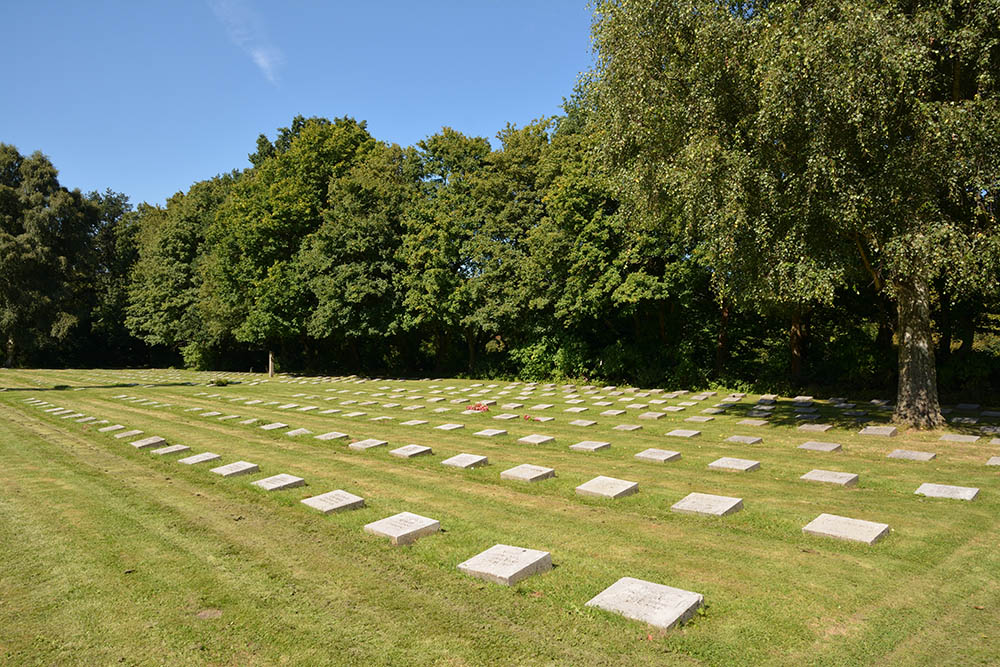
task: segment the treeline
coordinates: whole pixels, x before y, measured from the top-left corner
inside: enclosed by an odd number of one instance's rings
[[[4,145],[1,168],[2,331],[6,364],[81,365],[183,364],[191,367],[265,370],[267,351],[274,351],[280,370],[404,374],[456,374],[587,378],[647,385],[692,386],[714,381],[775,387],[813,383],[884,389],[893,386],[896,360],[893,307],[864,276],[837,290],[831,304],[784,308],[762,298],[757,308],[720,299],[712,287],[713,268],[684,229],[640,224],[623,209],[600,161],[589,109],[578,99],[566,103],[566,115],[500,131],[498,147],[447,128],[409,148],[377,141],[360,121],[297,117],[272,140],[260,136],[249,168],[196,183],[162,207],[143,204],[132,210],[123,194],[70,192],[59,186],[53,166],[40,153],[26,158]],[[940,284],[934,294],[942,384],[957,390],[980,390],[996,382],[1000,344],[994,327],[999,304],[957,293]]]

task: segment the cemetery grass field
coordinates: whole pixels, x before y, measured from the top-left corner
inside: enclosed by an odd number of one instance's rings
[[[638,420],[638,413],[685,401],[686,395],[643,409],[626,409],[621,395],[579,393],[584,402],[570,405],[563,387],[537,387],[526,402],[504,381],[287,378],[178,371],[1,370],[0,374],[0,510],[0,663],[9,664],[648,664],[925,664],[995,664],[1000,658],[1000,468],[985,465],[1000,449],[979,428],[1000,420],[949,426],[946,432],[982,435],[975,443],[941,442],[941,430],[886,438],[859,435],[860,425],[817,396],[820,420],[835,427],[826,433],[799,432],[788,397],[781,397],[768,426],[737,426],[758,397],[749,395],[709,423],[685,423],[728,392],[655,420]],[[701,593],[706,606],[685,626],[664,631],[584,604],[624,575]],[[550,551],[555,568],[508,588],[460,574],[457,564],[498,543]],[[872,546],[804,535],[801,528],[823,512],[890,524],[892,533]],[[25,401],[31,398],[191,447],[188,453],[159,456],[83,424]],[[439,520],[442,530],[401,548],[361,530],[366,524],[405,510]],[[669,507],[694,491],[743,498],[744,510],[718,519],[672,513]],[[639,482],[639,493],[616,501],[577,496],[574,488],[599,474]],[[219,453],[219,464],[243,460],[259,464],[260,473],[226,480],[208,471],[217,464],[180,465],[177,458],[205,451]],[[338,488],[366,498],[363,509],[324,515],[299,501]],[[913,495],[924,481],[980,488],[972,503]],[[499,472],[524,462],[555,468],[556,478],[531,484],[500,480]],[[798,477],[815,468],[860,474],[855,488],[805,482]],[[304,477],[307,486],[268,493],[250,483],[281,472]],[[707,464],[724,455],[761,461],[761,469],[747,473],[710,471]],[[490,466],[466,470],[441,466],[442,459],[464,452],[489,456]],[[665,463],[642,462],[633,455],[649,447],[680,451],[682,459]],[[432,446],[434,454],[409,460],[390,457],[388,450],[410,443]],[[483,414],[460,415],[481,390],[499,401]],[[897,448],[936,452],[929,463],[885,458]],[[579,440],[608,440],[612,447],[592,454],[567,449]],[[313,433],[294,437],[258,427],[277,420]],[[840,443],[843,451],[826,453],[796,449],[808,440]],[[359,452],[346,443],[366,438],[386,439],[390,446]],[[555,417],[551,422],[493,419],[502,412]],[[627,413],[602,417],[595,397],[604,396]],[[553,435],[555,442],[527,446],[516,439],[534,433]],[[725,442],[728,435],[758,435],[764,441],[750,446]],[[702,431],[692,440],[664,436],[675,427]],[[343,431],[349,440],[317,441],[314,434]],[[506,429],[507,436],[476,437],[485,428]],[[617,424],[642,424],[635,433],[611,430]],[[448,421],[465,427],[450,433],[433,428]],[[220,388],[205,384],[221,376],[236,382]],[[588,428],[568,424],[579,417],[597,421]],[[877,424],[890,413],[873,411]],[[502,410],[508,400],[525,406]]]

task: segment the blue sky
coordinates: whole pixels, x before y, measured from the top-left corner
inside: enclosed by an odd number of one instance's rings
[[[0,69],[0,142],[16,145],[23,155],[39,150],[51,157],[64,186],[88,191],[110,189],[128,194],[132,202],[163,203],[170,195],[214,174],[248,166],[258,133],[272,137],[296,115],[366,119],[374,137],[408,146],[448,125],[467,134],[491,138],[508,122],[520,125],[559,112],[562,98],[570,95],[579,74],[592,65],[587,0],[379,2],[221,0],[162,2],[35,2],[6,2],[0,11],[9,66]]]

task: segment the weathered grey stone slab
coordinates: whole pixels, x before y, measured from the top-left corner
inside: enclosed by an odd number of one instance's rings
[[[552,442],[556,439],[551,436],[536,434],[532,434],[518,439],[517,442],[523,444],[532,444],[536,445]]]
[[[595,607],[611,612],[663,629],[667,629],[683,623],[692,617],[703,603],[703,596],[693,592],[629,577],[623,577],[585,604],[588,606]]]
[[[238,423],[242,425],[250,425],[254,424],[259,420],[255,418],[248,418],[250,419],[243,420],[239,422]]]
[[[752,445],[762,442],[762,438],[755,436],[734,435],[726,438],[726,441],[730,443]]]
[[[643,429],[641,425],[621,424],[621,425],[614,426],[612,430],[627,432],[631,432]]]
[[[603,416],[617,416],[625,414],[626,410],[614,409],[610,409],[601,412],[600,415]]]
[[[979,440],[979,436],[972,435],[950,434],[944,434],[939,439],[940,441],[962,443],[972,443]]]
[[[711,416],[696,415],[696,416],[687,417],[684,421],[686,422],[699,423],[707,423],[713,421],[715,418]]]
[[[519,403],[513,402],[515,403],[506,403],[501,405],[500,408],[504,410],[515,410],[524,407],[524,403]]]
[[[897,431],[896,427],[888,426],[867,426],[859,432],[862,435],[866,435],[888,437],[894,437],[897,435]]]
[[[679,406],[666,406],[661,409],[665,412],[669,412],[674,413],[683,411],[687,408],[677,405]]]
[[[930,461],[936,457],[935,453],[915,451],[909,450],[897,449],[886,456],[889,458],[919,461]]]
[[[651,420],[658,420],[665,416],[665,412],[644,412],[637,416],[638,419]]]
[[[960,403],[955,406],[955,409],[961,411],[976,411],[980,409],[980,404],[966,403]]]
[[[393,545],[406,545],[411,544],[420,538],[440,531],[440,525],[439,521],[408,512],[404,512],[364,525],[364,532],[378,536],[388,538]]]
[[[564,410],[564,412],[569,413],[577,414],[582,413],[588,411],[589,408],[580,406],[571,407]]]
[[[974,487],[967,487],[927,483],[922,483],[914,493],[917,495],[923,495],[928,497],[954,499],[960,500],[971,501],[975,499],[979,493],[979,489]]]
[[[466,453],[462,453],[442,461],[442,465],[466,469],[488,465],[488,458],[485,456],[475,455]]]
[[[232,477],[259,472],[259,466],[245,461],[240,461],[211,469],[211,472],[218,474],[224,477]]]
[[[414,444],[410,444],[390,451],[389,454],[396,457],[409,459],[418,456],[425,455],[429,455],[433,453],[431,447]]]
[[[738,425],[751,426],[759,427],[768,425],[768,421],[764,419],[759,419],[747,418],[749,419],[744,419],[737,422]]]
[[[829,424],[809,423],[811,424],[802,424],[797,427],[799,431],[816,432],[825,432],[833,428],[833,426]]]
[[[209,411],[201,413],[199,416],[204,418],[215,417],[221,415],[222,415],[222,413],[217,411]]]
[[[152,436],[146,438],[134,441],[130,443],[134,448],[140,449],[166,444],[166,439],[158,436]]]
[[[141,430],[127,430],[129,431],[118,432],[114,433],[113,437],[117,439],[121,439],[140,435],[144,432]]]
[[[351,450],[362,451],[387,445],[386,441],[375,439],[365,439],[347,445]]]
[[[360,497],[342,490],[336,490],[330,492],[304,499],[301,502],[325,514],[361,508],[365,505],[364,499]]]
[[[177,444],[177,445],[162,447],[151,451],[151,453],[158,455],[166,455],[189,451],[191,450],[189,446]]]
[[[536,482],[556,476],[554,469],[528,464],[523,464],[504,471],[500,473],[500,478],[503,479],[528,482]]]
[[[803,528],[803,532],[811,535],[860,542],[871,545],[888,535],[890,527],[886,524],[838,516],[824,513],[820,515]]]
[[[684,438],[688,439],[697,437],[701,435],[701,432],[696,430],[682,429],[675,429],[665,434],[666,436]]]
[[[125,428],[124,426],[119,424],[108,426],[98,429],[98,432],[111,432],[118,431]]]
[[[679,460],[681,457],[681,453],[673,451],[654,448],[650,448],[636,454],[633,458],[660,463]]]
[[[367,413],[358,411],[353,411],[351,412],[343,413],[342,416],[345,417],[353,418],[357,417],[366,416]]]
[[[576,451],[581,451],[592,452],[610,448],[610,442],[594,441],[581,441],[570,446],[569,449]]]
[[[349,434],[334,431],[315,436],[315,439],[323,441],[329,441],[347,438]]]
[[[857,474],[813,469],[799,478],[808,481],[833,484],[848,487],[857,485],[859,477]]]
[[[532,410],[543,410],[548,409],[553,407],[553,404],[549,404],[543,403],[542,404],[538,404],[529,408]]]
[[[598,476],[578,486],[575,490],[577,494],[590,497],[597,497],[611,499],[616,499],[631,495],[638,492],[638,483],[605,476]]]
[[[986,465],[991,466],[1000,466],[1000,456],[994,456],[990,458],[989,458],[986,464]]]
[[[73,420],[79,423],[89,423],[94,421],[98,418],[91,416],[87,416],[85,417],[80,418]]]
[[[709,464],[708,467],[712,469],[737,471],[744,472],[754,471],[760,468],[760,462],[756,461],[730,457],[723,457]]]
[[[540,422],[546,422],[553,421],[555,417],[547,416],[535,416],[537,417],[533,417],[533,421]]]
[[[298,428],[292,430],[285,433],[286,436],[294,437],[302,435],[308,435],[312,433],[310,430],[303,428]]]
[[[507,420],[519,418],[517,414],[507,413],[502,413],[504,414],[497,415],[492,418],[502,420]]]
[[[297,487],[305,485],[305,481],[303,478],[283,473],[253,482],[252,484],[268,491],[274,491]]]
[[[259,428],[266,431],[275,430],[288,427],[288,425],[284,423],[278,422],[274,422],[276,423],[271,423],[260,426]]]
[[[498,544],[456,566],[460,571],[476,578],[507,586],[511,586],[533,575],[546,572],[552,569],[550,552]]]
[[[485,429],[474,433],[474,435],[484,437],[494,437],[508,434],[507,431],[502,429],[490,429]]]
[[[451,431],[465,428],[463,424],[451,423],[448,423],[433,427],[438,430]]]
[[[830,452],[841,451],[841,444],[825,442],[809,441],[798,446],[799,449],[824,452]]]
[[[569,424],[573,426],[582,427],[588,427],[592,426],[596,424],[596,422],[592,420],[587,420],[579,419],[577,420],[572,420]]]
[[[672,511],[681,513],[716,516],[725,516],[742,510],[743,503],[741,498],[730,497],[700,493],[691,493],[671,507]]]
[[[217,454],[209,452],[205,452],[177,460],[179,464],[192,465],[217,460],[221,458],[221,456]]]

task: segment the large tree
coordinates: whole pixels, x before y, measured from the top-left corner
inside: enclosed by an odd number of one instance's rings
[[[937,392],[930,311],[932,282],[939,277],[967,287],[994,280],[998,228],[994,206],[1000,175],[998,77],[1000,73],[1000,0],[953,2],[922,0],[888,3],[871,0],[720,2],[709,0],[619,1],[598,3],[593,27],[598,57],[596,87],[604,149],[624,186],[622,196],[656,222],[680,215],[712,265],[717,289],[740,300],[792,304],[827,303],[860,272],[897,304],[899,364],[896,420],[918,428],[942,424]]]

